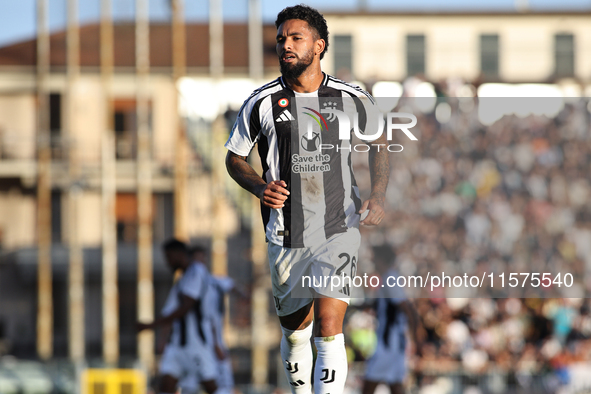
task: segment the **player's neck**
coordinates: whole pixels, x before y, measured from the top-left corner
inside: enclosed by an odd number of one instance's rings
[[[324,79],[324,75],[319,66],[317,67],[310,67],[303,72],[300,76],[294,79],[288,79],[284,77],[283,78],[286,85],[295,92],[300,93],[310,93],[314,92],[319,89]]]

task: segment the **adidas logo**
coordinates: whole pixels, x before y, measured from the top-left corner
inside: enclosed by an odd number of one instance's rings
[[[290,121],[295,120],[295,119],[288,110],[284,110],[275,121],[278,122]]]

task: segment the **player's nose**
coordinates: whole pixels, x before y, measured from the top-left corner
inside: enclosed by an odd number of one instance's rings
[[[293,41],[289,36],[283,43],[283,49],[286,51],[291,51],[292,48],[293,50]]]

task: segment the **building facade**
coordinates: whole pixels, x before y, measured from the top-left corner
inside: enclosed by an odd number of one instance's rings
[[[514,83],[531,82],[539,83],[554,82],[563,78],[570,78],[588,84],[591,80],[591,14],[587,12],[574,13],[455,13],[426,14],[406,13],[327,14],[326,18],[330,28],[332,56],[326,58],[326,67],[338,75],[352,75],[354,80],[364,81],[381,80],[402,80],[408,76],[423,75],[427,80],[436,81],[446,78],[481,79],[485,81]]]

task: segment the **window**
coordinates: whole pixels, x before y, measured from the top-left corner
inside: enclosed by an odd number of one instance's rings
[[[407,35],[406,40],[406,48],[407,70],[407,75],[411,76],[419,74],[425,74],[425,39],[424,35]]]
[[[60,132],[62,127],[61,104],[61,95],[57,93],[51,93],[49,97],[50,115],[50,128],[51,132]]]
[[[352,79],[353,70],[352,49],[352,35],[335,35],[334,40],[334,73],[337,78],[348,80]]]
[[[487,79],[498,79],[499,75],[499,37],[495,34],[484,34],[480,36],[480,66],[482,75]]]
[[[117,193],[115,202],[117,237],[118,243],[131,244],[137,243],[139,221],[138,214],[138,201],[136,193]],[[152,194],[151,215],[150,221],[153,223],[153,234],[157,237],[159,241],[171,237],[173,234],[172,194]],[[159,230],[155,232],[155,226],[162,226]]]
[[[118,99],[113,102],[114,117],[113,121],[116,141],[116,155],[117,159],[132,160],[136,158],[137,144],[137,126],[136,103],[135,99]]]
[[[116,205],[116,217],[117,239],[118,243],[125,243],[132,244],[137,242],[138,220],[138,215],[137,198],[136,194],[130,193],[117,193],[115,207]]]
[[[160,244],[174,235],[174,197],[173,193],[154,193],[154,203],[155,209],[153,213],[154,217],[153,226],[153,235],[155,243]]]
[[[62,125],[62,96],[58,93],[51,93],[49,96],[49,115],[50,137],[50,144],[52,152],[52,157],[55,159],[64,159],[64,148],[62,145],[61,137]]]
[[[555,47],[554,51],[555,55],[555,75],[558,77],[574,77],[574,36],[571,34],[555,34]]]
[[[135,98],[122,98],[113,100],[113,125],[115,133],[116,145],[116,155],[117,159],[128,160],[135,160],[137,157],[137,132],[138,128],[137,111],[137,104]],[[148,128],[152,131],[152,104],[150,100],[148,103]]]
[[[59,190],[52,190],[51,195],[51,235],[53,243],[61,243],[62,239],[62,192]]]

